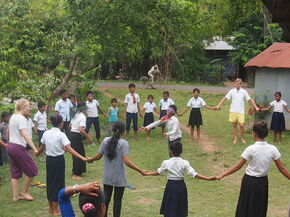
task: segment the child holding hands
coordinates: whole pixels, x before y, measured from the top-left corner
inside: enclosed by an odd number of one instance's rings
[[[181,158],[182,149],[182,145],[180,141],[176,141],[169,144],[169,153],[170,159],[163,161],[160,168],[155,172],[147,172],[146,175],[153,175],[151,176],[159,175],[165,172],[167,173],[168,182],[167,182],[160,210],[160,214],[166,217],[184,217],[188,216],[188,203],[187,190],[186,185],[184,181],[184,175],[187,174],[195,178],[211,181],[209,180],[216,180],[216,177],[207,177],[197,173],[190,165],[188,161]]]

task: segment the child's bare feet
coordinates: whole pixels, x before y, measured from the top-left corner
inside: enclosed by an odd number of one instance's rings
[[[237,143],[237,139],[235,138],[233,142],[233,144],[236,144]]]
[[[241,142],[244,144],[246,144],[246,141],[243,139],[241,139]]]
[[[75,175],[73,175],[72,178],[74,180],[82,180],[83,178],[79,176]]]
[[[13,197],[12,202],[17,202],[17,201],[25,199],[23,196],[17,195],[19,196]]]
[[[150,137],[146,137],[146,140],[149,141],[150,139]]]
[[[23,196],[25,200],[32,201],[35,199],[28,193],[23,193],[22,191],[21,196]]]

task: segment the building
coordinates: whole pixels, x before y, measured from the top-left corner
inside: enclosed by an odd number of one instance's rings
[[[268,103],[274,100],[274,93],[278,91],[282,91],[282,99],[290,104],[290,43],[274,43],[274,44],[246,63],[245,66],[248,70],[248,74],[252,73],[254,81],[255,93],[256,102],[261,104],[262,102]],[[290,130],[290,113],[284,112],[286,120],[286,126],[287,130]],[[271,117],[270,113],[265,114],[265,118],[269,123]]]

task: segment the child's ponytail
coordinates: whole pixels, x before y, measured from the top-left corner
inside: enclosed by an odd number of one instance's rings
[[[113,128],[112,130],[114,134],[113,135],[109,140],[106,148],[107,150],[107,156],[109,160],[113,160],[116,156],[116,150],[119,140],[121,136],[124,132],[125,130],[125,126],[122,122],[118,121],[116,121],[113,126]]]

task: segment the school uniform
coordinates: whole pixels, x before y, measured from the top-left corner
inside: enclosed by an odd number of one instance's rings
[[[5,122],[1,122],[0,125],[0,135],[1,139],[4,143],[8,143],[8,132],[9,124]],[[0,158],[1,158],[0,162],[0,166],[1,166],[6,163],[8,163],[9,159],[8,161],[8,154],[6,148],[5,148],[1,146],[0,148],[1,154]]]
[[[146,102],[143,107],[145,109],[145,113],[143,126],[145,126],[145,127],[154,122],[154,113],[153,113],[156,108],[156,104],[154,102],[150,103],[151,102]]]
[[[160,214],[166,217],[184,217],[188,216],[188,203],[187,190],[186,185],[184,181],[184,175],[187,174],[193,177],[197,175],[196,171],[190,166],[189,162],[185,160],[180,157],[172,157],[168,160],[164,160],[161,166],[157,171],[159,174],[166,172],[167,174],[168,181],[164,192],[160,210]]]
[[[166,101],[163,99],[162,98],[159,102],[160,110],[160,119],[167,114],[167,109],[168,109],[170,105],[174,105],[174,101],[170,98],[169,97]],[[158,126],[163,127],[165,126],[165,124],[161,124]]]
[[[47,127],[47,116],[46,111],[42,112],[39,111],[34,115],[34,119],[33,119],[36,123],[38,139],[39,143],[40,143],[42,137],[44,132],[46,131]]]
[[[71,118],[70,111],[73,106],[70,100],[68,99],[67,99],[64,101],[63,99],[59,99],[56,103],[55,107],[55,111],[56,111],[62,116],[64,125],[62,129],[69,138],[70,129],[69,128]]]
[[[93,124],[95,129],[96,137],[98,140],[100,137],[100,129],[98,109],[99,103],[97,100],[93,99],[92,102],[88,101],[86,101],[87,109],[88,107],[87,112],[86,125],[86,129],[85,129],[87,133],[89,132],[92,124]]]
[[[65,134],[58,128],[53,127],[51,130],[45,131],[41,139],[41,143],[45,145],[46,149],[46,167],[47,199],[50,201],[58,202],[58,193],[61,189],[65,187],[65,162],[64,155],[65,151],[63,149],[65,146],[70,144],[70,142]]]
[[[138,94],[136,93],[128,93],[125,97],[124,103],[127,104],[126,117],[126,131],[129,132],[130,130],[131,120],[133,120],[133,129],[135,132],[138,131],[138,105],[140,102],[140,98]]]
[[[270,103],[270,107],[271,105],[273,108],[272,120],[271,121],[270,129],[274,131],[278,131],[280,132],[285,130],[285,118],[283,112],[285,106],[287,106],[287,103],[285,101],[281,100],[278,102],[275,100]]]
[[[232,101],[230,107],[230,112],[229,121],[233,123],[244,123],[245,121],[245,101],[249,101],[251,98],[248,93],[245,89],[241,88],[238,90],[235,88],[234,88],[230,90],[225,97],[227,99]]]
[[[281,155],[277,148],[273,145],[271,145],[266,142],[256,142],[255,144],[248,146],[242,154],[241,157],[248,161],[248,166],[245,174],[242,181],[236,212],[236,217],[266,217],[267,213],[268,199],[268,181],[267,174],[270,166],[273,160],[278,160],[281,156]]]
[[[82,140],[82,136],[80,132],[79,128],[82,127],[86,128],[86,117],[82,112],[78,112],[71,121],[71,134],[70,139],[71,143],[71,147],[77,152],[81,155],[85,157],[85,150],[84,145]],[[73,167],[72,171],[73,175],[81,176],[83,174],[82,173],[86,172],[86,163],[83,161],[73,156],[72,158],[73,160]]]
[[[109,113],[108,126],[108,135],[111,135],[112,133],[113,128],[113,124],[118,120],[118,107],[116,106],[115,108],[111,106],[110,109]]]
[[[188,125],[193,127],[196,126],[198,127],[199,126],[203,124],[202,116],[200,108],[206,106],[206,104],[204,100],[200,97],[196,98],[193,97],[188,101],[187,106],[192,108],[189,119],[188,124]]]

